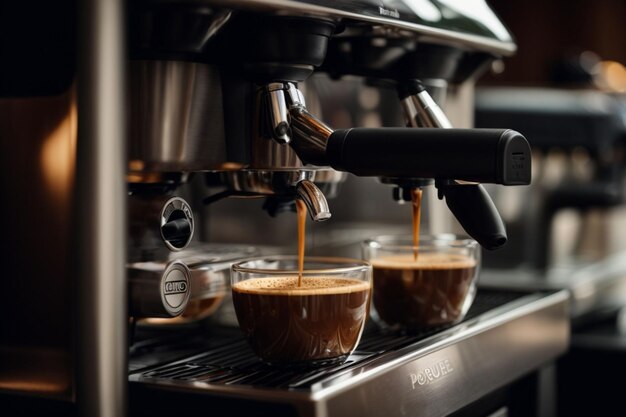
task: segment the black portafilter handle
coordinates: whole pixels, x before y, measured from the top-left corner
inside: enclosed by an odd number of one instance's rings
[[[359,176],[380,176],[400,178],[428,178],[458,180],[509,185],[526,185],[530,183],[531,175],[531,151],[527,140],[518,132],[505,129],[451,129],[429,128],[353,128],[334,131],[328,139],[325,152],[329,165],[336,169],[352,173]]]
[[[473,238],[483,247],[490,250],[498,249],[504,245],[507,241],[507,234],[505,226],[495,205],[482,185],[478,184],[458,185],[444,185],[436,183],[439,193],[444,197],[447,205],[466,232]]]
[[[485,189],[479,184],[459,184],[458,180],[469,182],[493,183],[507,185],[528,185],[531,179],[531,151],[527,140],[516,131],[503,129],[382,128],[378,129],[355,128],[335,131],[328,140],[326,148],[326,157],[333,168],[362,176],[385,176],[401,180],[405,178],[434,178],[441,199],[445,197],[448,207],[468,234],[488,250],[497,249],[507,242],[506,228],[494,204]]]

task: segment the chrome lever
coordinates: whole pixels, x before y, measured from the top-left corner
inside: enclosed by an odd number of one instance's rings
[[[288,110],[284,89],[284,85],[281,83],[270,83],[267,87],[269,106],[269,115],[273,138],[280,144],[288,144],[291,140],[291,133],[289,125]]]
[[[438,128],[452,128],[453,126],[443,111],[421,84],[415,80],[403,87],[401,94],[401,105],[406,118],[408,126],[413,127]]]

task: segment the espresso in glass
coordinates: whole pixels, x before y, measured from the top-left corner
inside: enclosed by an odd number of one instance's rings
[[[479,269],[479,248],[477,243],[471,239],[460,240],[447,235],[447,237],[437,237],[421,236],[419,247],[412,246],[412,237],[392,236],[381,237],[367,241],[364,246],[364,256],[371,261],[373,268],[373,302],[378,318],[389,325],[417,331],[438,326],[456,323],[464,317],[474,299],[476,281]]]
[[[371,291],[371,266],[365,262],[328,258],[306,258],[300,286],[298,283],[298,257],[276,257],[248,261],[234,265],[232,286],[233,302],[239,324],[255,353],[264,361],[273,365],[318,365],[343,361],[357,346],[367,317]]]

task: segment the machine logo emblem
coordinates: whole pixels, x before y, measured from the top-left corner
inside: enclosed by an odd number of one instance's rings
[[[398,10],[396,9],[390,9],[383,6],[379,6],[378,9],[380,15],[383,16],[392,17],[398,19],[400,18],[400,14]]]
[[[176,263],[171,266],[165,276],[165,279],[162,285],[162,293],[166,304],[171,307],[171,313],[180,313],[181,309],[184,309],[190,294],[189,271],[186,266],[180,263]]]
[[[187,290],[187,282],[183,280],[178,280],[176,281],[169,281],[165,283],[165,295],[178,294],[185,293]]]
[[[518,152],[512,154],[512,168],[516,170],[523,170],[525,167],[525,162],[526,158],[524,154],[525,153]]]
[[[453,367],[448,359],[445,359],[423,369],[421,369],[414,373],[409,374],[410,381],[413,389],[420,386],[427,385],[441,378],[450,373],[455,372]]]

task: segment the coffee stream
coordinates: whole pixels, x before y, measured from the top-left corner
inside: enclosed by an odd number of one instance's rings
[[[297,211],[298,231],[298,287],[302,286],[303,267],[304,263],[305,237],[305,228],[306,224],[307,208],[304,202],[299,199],[295,199],[296,207]],[[421,208],[422,194],[422,189],[418,187],[411,190],[412,204],[413,234],[414,260],[416,261],[418,257],[418,252],[420,229]]]
[[[307,213],[307,208],[304,202],[299,199],[295,199],[296,204],[298,223],[298,266],[299,270],[298,275],[298,287],[302,287],[302,281],[304,265],[305,234],[306,219]]]
[[[299,199],[295,199],[297,212],[298,232],[298,287],[302,287],[302,281],[304,266],[305,234],[306,219],[307,213],[307,208],[304,202]],[[420,228],[422,189],[418,187],[411,190],[412,204],[413,238],[413,244],[414,260],[417,261],[418,255]]]
[[[418,255],[419,238],[420,230],[420,216],[421,212],[422,188],[415,188],[411,190],[412,203],[413,234],[413,244],[414,260],[417,261]]]

